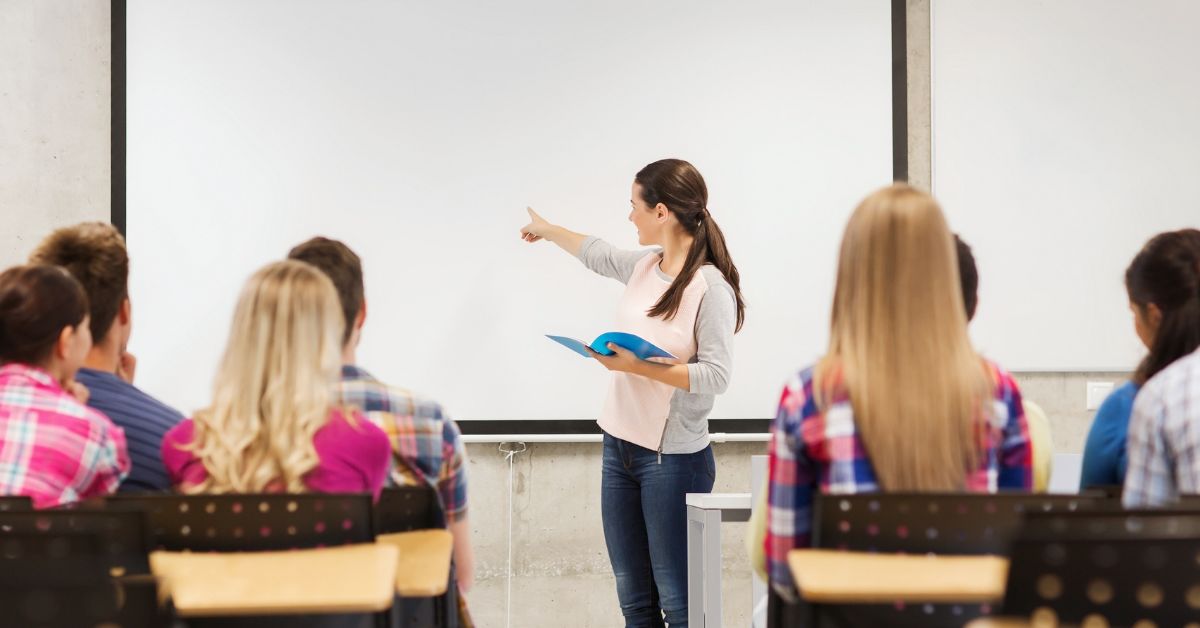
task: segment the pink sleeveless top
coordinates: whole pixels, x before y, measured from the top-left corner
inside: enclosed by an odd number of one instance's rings
[[[638,261],[618,305],[618,330],[638,335],[679,358],[679,363],[687,363],[696,355],[695,327],[700,303],[708,287],[701,272],[696,272],[686,289],[677,314],[669,320],[647,314],[671,284],[670,280],[660,276],[657,266],[661,258],[656,254],[649,254]],[[640,376],[614,371],[599,420],[600,427],[609,434],[648,449],[657,450],[661,447],[675,387]]]

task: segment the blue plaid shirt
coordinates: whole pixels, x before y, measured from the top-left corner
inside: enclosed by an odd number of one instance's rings
[[[357,366],[345,365],[342,370],[340,389],[342,403],[358,409],[371,421],[386,433],[392,445],[393,463],[389,476],[389,484],[404,486],[430,485],[437,489],[448,524],[465,518],[467,509],[467,482],[465,462],[465,451],[458,426],[445,415],[441,406],[434,402],[416,397],[410,392],[387,386]]]

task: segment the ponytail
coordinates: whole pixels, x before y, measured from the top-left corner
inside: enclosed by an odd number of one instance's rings
[[[705,182],[696,168],[686,161],[675,159],[666,159],[649,164],[636,175],[635,180],[642,188],[643,199],[650,207],[662,203],[673,213],[686,232],[694,238],[685,259],[683,268],[659,300],[648,312],[649,316],[670,319],[677,315],[685,290],[697,271],[707,263],[713,264],[722,274],[733,290],[736,304],[736,320],[735,333],[743,327],[745,306],[740,289],[740,276],[727,248],[723,233],[707,209],[707,190]]]

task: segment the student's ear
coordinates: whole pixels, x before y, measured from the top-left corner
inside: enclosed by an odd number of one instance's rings
[[[118,322],[123,326],[129,326],[131,322],[132,309],[129,297],[124,297],[118,311],[117,318]]]
[[[71,354],[71,347],[76,331],[76,329],[68,325],[61,330],[58,339],[53,348],[52,353],[52,358],[61,361],[67,360]]]
[[[1147,317],[1147,322],[1151,329],[1157,330],[1161,324],[1163,317],[1162,309],[1155,303],[1148,303],[1145,309]]]
[[[660,223],[665,222],[670,215],[670,210],[661,202],[656,205],[654,209],[656,213],[656,220]]]
[[[355,329],[361,330],[364,326],[367,314],[367,301],[364,299],[357,315],[354,324]]]

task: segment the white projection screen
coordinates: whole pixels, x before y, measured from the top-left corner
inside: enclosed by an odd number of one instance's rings
[[[736,338],[733,383],[714,409],[713,418],[772,417],[782,381],[824,349],[838,242],[845,219],[862,196],[892,179],[890,3],[885,0],[700,2],[673,0],[651,2],[294,0],[129,0],[127,19],[127,219],[139,384],[187,413],[206,404],[238,291],[249,274],[314,234],[343,239],[364,259],[369,314],[358,361],[382,379],[439,399],[457,419],[588,419],[596,417],[606,388],[607,371],[542,337],[548,332],[589,338],[613,328],[620,285],[592,274],[550,243],[527,244],[518,238],[528,204],[554,221],[632,249],[637,237],[627,218],[632,177],[645,164],[665,156],[692,160],[708,180],[711,212],[727,235],[748,306],[745,329]]]
[[[1194,182],[1200,165],[1200,3],[1189,0],[1149,0],[1133,3],[1111,0],[936,0],[932,7],[933,187],[953,226],[975,247],[980,273],[980,304],[972,329],[978,348],[1012,369],[1052,371],[1132,371],[1144,351],[1135,334],[1123,282],[1124,271],[1146,240],[1158,232],[1200,225]]]

